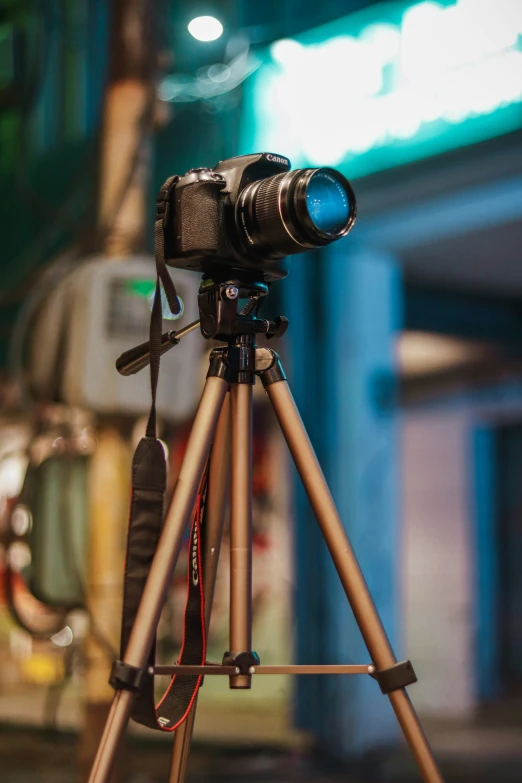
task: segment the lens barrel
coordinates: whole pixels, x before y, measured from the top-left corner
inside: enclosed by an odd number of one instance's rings
[[[301,252],[326,245],[346,235],[352,227],[356,216],[356,202],[354,193],[348,181],[337,171],[327,168],[315,169],[297,169],[253,182],[245,187],[238,200],[236,219],[249,248],[257,255],[284,256]]]

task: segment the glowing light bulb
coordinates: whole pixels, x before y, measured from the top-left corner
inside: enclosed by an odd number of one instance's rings
[[[200,41],[205,42],[213,41],[219,38],[223,32],[223,26],[219,20],[211,16],[202,16],[193,19],[188,26],[188,30],[193,37]]]

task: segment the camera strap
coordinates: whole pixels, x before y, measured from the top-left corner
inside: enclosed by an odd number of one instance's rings
[[[161,349],[162,319],[162,306],[161,287],[163,287],[171,313],[177,316],[180,312],[180,304],[174,284],[165,264],[165,244],[164,231],[169,215],[171,191],[179,180],[179,176],[173,176],[166,180],[159,192],[157,198],[157,209],[154,233],[154,247],[157,278],[149,331],[150,349],[150,371],[152,403],[146,433],[147,437],[156,438],[156,395],[159,372]]]
[[[150,368],[152,403],[145,436],[138,444],[132,462],[132,491],[125,565],[121,649],[122,661],[128,643],[153,559],[158,546],[163,524],[167,468],[163,444],[156,438],[156,393],[159,374],[162,320],[161,285],[164,291],[171,311],[175,315],[181,310],[174,285],[165,264],[164,227],[168,214],[171,192],[179,178],[171,177],[164,183],[157,197],[157,212],[155,226],[155,256],[157,279],[150,324]],[[188,591],[185,611],[183,640],[179,663],[185,665],[203,665],[206,658],[206,635],[202,570],[202,534],[204,519],[208,468],[207,464],[196,500],[188,554]],[[132,718],[137,722],[157,730],[174,731],[188,716],[202,681],[202,676],[180,677],[174,676],[159,703],[155,705],[153,677],[146,677],[133,703]],[[146,669],[155,665],[156,640],[153,641]]]

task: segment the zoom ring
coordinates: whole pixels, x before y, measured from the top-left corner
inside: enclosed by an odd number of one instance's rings
[[[270,245],[277,248],[286,253],[295,253],[296,243],[289,234],[280,212],[279,203],[279,196],[283,180],[287,175],[284,173],[268,178],[262,181],[255,196],[255,217],[259,234],[263,236]]]

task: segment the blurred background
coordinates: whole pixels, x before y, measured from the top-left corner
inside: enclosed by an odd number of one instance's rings
[[[0,5],[0,537],[0,754],[3,783],[85,781],[112,693],[106,680],[119,643],[122,577],[129,496],[130,462],[150,404],[148,374],[122,378],[113,369],[117,355],[147,338],[154,279],[153,230],[156,191],[167,176],[246,152],[268,151],[289,157],[294,167],[333,165],[354,182],[359,218],[351,235],[325,249],[293,258],[290,277],[274,286],[265,312],[290,318],[290,329],[279,347],[299,406],[397,656],[412,659],[420,681],[409,689],[447,781],[520,781],[522,776],[522,195],[522,4],[517,0],[456,0],[387,2],[288,0],[4,0]],[[405,748],[387,700],[369,677],[255,679],[251,693],[229,691],[219,678],[207,678],[200,699],[189,781],[418,781],[419,775]],[[368,656],[271,413],[259,393],[256,405],[254,463],[254,646],[264,663],[366,663]],[[158,406],[173,486],[206,368],[209,345],[192,333],[162,363]],[[140,783],[167,781],[172,738],[133,725],[113,780]],[[181,643],[186,559],[181,556],[159,629],[158,658],[174,661]],[[219,660],[227,646],[228,552],[223,546],[208,656]],[[180,326],[196,318],[198,275],[173,270],[186,307]]]

